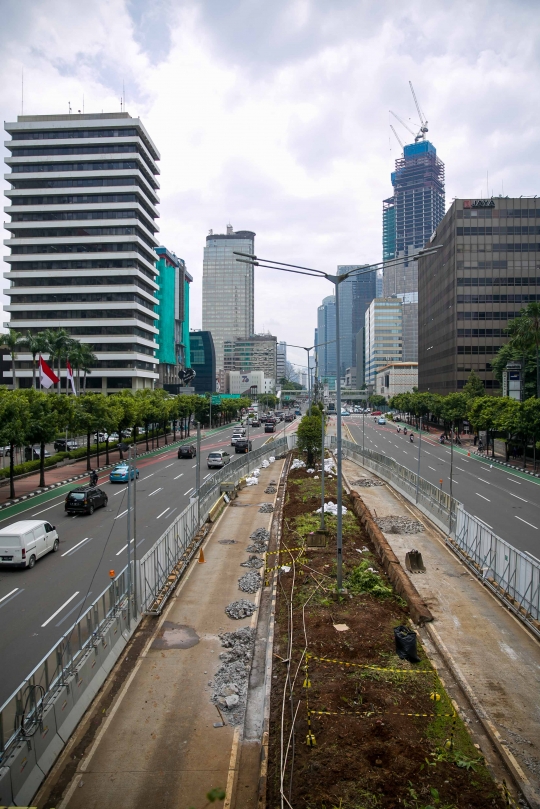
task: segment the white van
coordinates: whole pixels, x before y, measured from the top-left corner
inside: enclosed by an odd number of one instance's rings
[[[49,552],[57,552],[59,545],[59,540],[56,528],[47,521],[25,520],[16,522],[0,530],[0,565],[33,568],[37,559]]]

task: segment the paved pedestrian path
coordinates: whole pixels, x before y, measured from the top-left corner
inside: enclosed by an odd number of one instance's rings
[[[76,774],[57,809],[146,809],[151,806],[163,809],[205,805],[207,792],[216,787],[228,791],[224,807],[230,807],[238,764],[238,753],[241,730],[228,723],[220,727],[220,715],[210,700],[212,693],[211,683],[220,664],[220,655],[224,650],[220,644],[219,633],[256,625],[257,612],[250,618],[231,620],[223,610],[230,603],[243,597],[258,604],[260,593],[249,595],[238,590],[238,580],[248,569],[239,565],[248,558],[249,535],[259,527],[270,528],[272,514],[258,512],[262,502],[275,503],[276,494],[265,494],[264,490],[271,479],[278,482],[284,461],[277,461],[261,471],[259,484],[242,490],[216,523],[203,547],[205,562],[193,564],[156,626],[156,631],[138,660],[133,672],[111,707],[108,716],[78,767]]]

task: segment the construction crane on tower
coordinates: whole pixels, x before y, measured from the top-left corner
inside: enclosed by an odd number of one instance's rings
[[[420,107],[411,81],[409,81],[411,91],[420,120],[419,129],[416,134],[397,114],[390,110],[390,112],[396,119],[410,134],[414,136],[415,143],[425,140],[425,135],[428,131],[428,123]],[[390,125],[392,130],[398,141],[403,147],[394,127]]]
[[[404,145],[400,138],[399,137],[393,125],[391,124],[390,123],[390,127],[398,142],[402,149],[403,150],[404,149]]]

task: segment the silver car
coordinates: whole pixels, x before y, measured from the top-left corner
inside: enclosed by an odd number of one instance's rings
[[[231,458],[228,452],[224,451],[214,451],[208,454],[207,460],[207,464],[208,468],[221,468],[230,462]]]

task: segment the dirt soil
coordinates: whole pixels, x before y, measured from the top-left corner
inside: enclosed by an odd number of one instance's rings
[[[328,809],[360,809],[406,807],[413,809],[480,809],[506,806],[498,789],[418,641],[419,663],[411,664],[396,655],[393,627],[410,623],[406,604],[392,592],[391,584],[376,561],[374,550],[351,510],[343,517],[343,559],[346,596],[336,596],[336,518],[327,514],[328,548],[287,552],[304,544],[307,534],[319,527],[320,482],[301,468],[289,474],[283,521],[281,564],[291,566],[291,571],[281,573],[278,586],[271,707],[267,803],[269,809],[283,806]],[[326,501],[336,501],[336,479],[326,480]],[[280,773],[283,759],[283,791],[287,801],[280,802]],[[277,564],[276,557],[269,557],[268,566]]]

